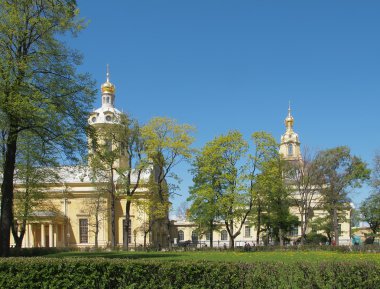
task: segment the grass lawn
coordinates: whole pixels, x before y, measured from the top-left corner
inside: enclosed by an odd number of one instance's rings
[[[54,254],[46,255],[46,257],[55,258],[79,257],[90,258],[94,257],[109,258],[121,258],[128,259],[151,260],[178,261],[201,261],[224,262],[249,262],[247,263],[269,261],[271,262],[276,261],[287,263],[307,261],[315,262],[328,261],[374,261],[380,264],[380,254],[372,253],[346,253],[327,251],[309,251],[287,252],[280,251],[268,252],[248,252],[214,251],[160,252],[134,252],[115,251],[111,252],[63,252]]]

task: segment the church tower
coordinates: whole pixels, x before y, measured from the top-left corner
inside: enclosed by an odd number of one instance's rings
[[[117,109],[116,109],[114,104],[115,100],[115,92],[116,90],[115,85],[110,82],[109,66],[107,64],[106,82],[101,85],[101,97],[102,103],[101,107],[92,112],[89,117],[88,122],[95,130],[95,138],[89,137],[88,144],[89,142],[89,153],[90,155],[96,152],[97,147],[104,146],[110,150],[119,152],[120,156],[117,160],[115,166],[118,167],[125,167],[127,164],[126,145],[122,142],[116,143],[114,135],[117,130],[116,128],[120,123],[120,116],[123,114]]]
[[[289,103],[288,114],[285,120],[286,132],[281,136],[280,153],[286,161],[287,160],[301,160],[302,158],[300,148],[300,144],[298,134],[294,132],[293,127],[294,123],[294,119],[292,115],[291,114],[291,110],[290,105]]]

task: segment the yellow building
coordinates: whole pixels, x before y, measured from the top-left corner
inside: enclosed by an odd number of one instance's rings
[[[302,157],[301,153],[299,136],[293,129],[294,123],[294,119],[291,113],[290,105],[289,104],[288,114],[285,120],[286,131],[281,137],[280,147],[279,151],[283,158],[288,161],[293,161],[302,162]],[[197,233],[196,226],[191,222],[184,220],[178,220],[174,222],[177,232],[177,238],[175,242],[180,245],[184,242],[186,243],[190,243],[199,247],[206,246],[210,246],[210,236],[207,234],[200,236]],[[248,220],[243,226],[240,235],[235,240],[235,246],[245,246],[247,243],[251,246],[256,245],[263,245],[266,240],[260,239],[258,244],[256,241],[257,230]],[[339,233],[340,231],[339,242],[340,245],[349,245],[351,232],[350,223],[350,209],[345,212],[346,221],[339,224]],[[222,247],[229,246],[229,236],[222,222],[217,230],[213,231],[213,247]],[[292,243],[296,240],[301,237],[301,227],[299,226],[293,228],[286,236]],[[317,194],[314,201],[315,207],[313,211],[313,219],[327,216],[327,212],[322,209],[318,209],[318,196]],[[300,221],[301,219],[300,214],[297,207],[290,207],[290,214],[297,216]],[[313,229],[309,226],[308,233]],[[295,197],[297,196],[297,192],[294,191]],[[235,227],[234,232],[239,228]],[[318,233],[324,234],[320,230]]]
[[[89,166],[78,166],[74,167],[61,167],[54,170],[59,177],[59,182],[48,183],[41,186],[45,192],[46,197],[37,209],[33,211],[28,221],[22,244],[23,248],[38,247],[93,247],[95,243],[95,227],[97,217],[99,226],[98,235],[98,244],[101,248],[110,246],[111,235],[110,214],[110,198],[106,193],[102,193],[102,187],[107,186],[106,182],[94,182]],[[115,207],[116,239],[116,245],[121,247],[127,237],[129,238],[129,246],[142,246],[146,235],[146,243],[155,246],[167,246],[167,237],[162,229],[162,224],[156,223],[148,234],[145,234],[148,216],[135,205],[131,205],[131,221],[128,237],[124,229],[126,211],[126,196],[119,192],[116,184],[116,191],[117,195]],[[107,70],[107,80],[101,87],[102,106],[91,113],[88,120],[89,124],[98,130],[117,124],[118,116],[121,112],[114,107],[115,96],[115,86],[110,82],[108,68]],[[150,191],[143,185],[149,181],[153,169],[152,165],[141,175],[139,187],[135,193],[134,198],[143,199]],[[116,162],[116,166],[127,166],[127,155],[121,151],[120,157]],[[18,190],[24,190],[26,186],[22,183],[16,183],[15,187],[16,195]],[[132,173],[132,186],[136,181],[137,176]],[[93,140],[89,139],[89,149],[91,154]],[[15,245],[12,236],[11,238],[11,246]],[[119,178],[116,174],[115,179]]]
[[[61,181],[44,184],[46,198],[40,206],[34,211],[28,221],[22,247],[26,248],[35,247],[93,247],[95,243],[95,226],[97,217],[99,226],[98,235],[98,246],[107,248],[111,245],[110,200],[109,195],[101,193],[101,188],[108,184],[104,182],[94,182],[89,166],[77,166],[75,167],[61,167],[54,170]],[[144,234],[148,221],[148,216],[133,203],[131,207],[131,222],[128,234],[124,231],[126,210],[126,195],[118,194],[115,206],[116,238],[116,245],[122,247],[127,237],[130,248],[144,245],[144,235],[146,236],[146,243],[158,247],[168,247],[168,238],[175,245],[187,241],[200,246],[210,246],[209,242],[210,236],[197,236],[194,224],[185,220],[179,221],[173,221],[169,238],[164,228],[164,223],[156,223],[148,234]],[[116,87],[110,82],[108,68],[106,81],[101,87],[102,106],[94,111],[89,115],[88,123],[98,131],[110,126],[117,125],[118,116],[121,112],[114,107]],[[289,108],[288,115],[285,120],[286,131],[281,138],[280,152],[288,161],[302,161],[298,134],[293,131],[294,119]],[[248,222],[242,227],[242,232],[235,240],[235,246],[242,246],[247,243],[252,245],[256,244],[256,229]],[[144,184],[148,182],[153,172],[153,166],[142,173],[140,185],[135,195],[135,199],[144,199],[150,192]],[[213,232],[214,246],[224,247],[229,245],[229,237],[222,224],[219,229]],[[341,223],[341,244],[348,244],[350,239],[350,222]],[[127,156],[121,149],[120,156],[116,161],[116,166],[122,167],[127,165]],[[288,236],[294,239],[301,235],[299,227],[289,232]],[[16,183],[15,190],[23,190],[25,186],[21,183]],[[327,214],[322,210],[315,210],[315,217]],[[90,155],[93,149],[93,142],[90,138],[88,142]],[[295,207],[291,208],[293,215],[300,216]],[[136,181],[136,176],[132,174],[132,183]],[[347,216],[349,220],[349,210]],[[264,240],[260,240],[261,245]]]

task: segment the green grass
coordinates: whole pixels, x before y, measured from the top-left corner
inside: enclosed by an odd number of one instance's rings
[[[380,254],[372,253],[347,253],[327,251],[310,251],[288,252],[275,251],[273,252],[256,252],[206,251],[184,252],[134,252],[114,251],[112,252],[64,252],[48,255],[45,257],[56,258],[65,258],[69,257],[90,258],[96,257],[107,258],[116,258],[129,259],[148,260],[179,261],[200,261],[223,262],[245,262],[250,263],[267,261],[271,262],[276,261],[287,263],[307,261],[314,262],[333,261],[372,261],[380,263]]]

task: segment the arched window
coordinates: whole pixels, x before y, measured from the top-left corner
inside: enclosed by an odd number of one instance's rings
[[[108,96],[106,99],[106,103],[109,103],[110,102],[110,98]]]
[[[222,230],[221,233],[221,239],[222,241],[226,241],[228,238],[227,231],[226,230]]]
[[[179,230],[178,233],[178,241],[184,241],[184,232],[181,230]]]
[[[108,139],[105,141],[105,148],[107,152],[111,152],[112,150],[112,141]]]
[[[193,243],[197,243],[198,239],[198,235],[196,231],[193,231],[192,234],[191,238]]]
[[[288,154],[289,156],[293,156],[293,146],[294,145],[290,144],[288,146]]]

